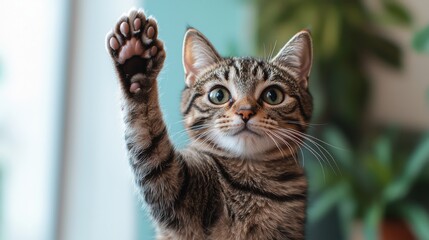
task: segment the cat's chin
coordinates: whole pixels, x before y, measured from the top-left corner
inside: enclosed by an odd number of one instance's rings
[[[262,136],[258,135],[253,132],[249,131],[244,131],[232,136],[224,136],[217,138],[217,144],[224,149],[229,152],[237,156],[244,157],[255,157],[262,154],[271,149],[272,149],[273,145],[272,141]]]

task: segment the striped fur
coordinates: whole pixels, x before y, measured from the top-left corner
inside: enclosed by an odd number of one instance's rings
[[[306,214],[307,184],[304,172],[297,162],[297,155],[302,139],[299,134],[305,131],[312,114],[312,99],[307,87],[308,76],[299,71],[300,66],[287,61],[281,53],[271,61],[249,58],[221,58],[203,35],[193,29],[189,30],[187,36],[196,38],[197,43],[184,39],[186,85],[183,91],[181,108],[187,129],[192,141],[186,149],[176,151],[169,138],[159,105],[156,78],[162,67],[165,56],[162,42],[157,39],[157,26],[154,18],[147,18],[142,11],[131,11],[128,15],[121,18],[114,30],[107,38],[107,48],[114,62],[123,92],[123,111],[125,126],[125,139],[130,163],[135,175],[135,180],[142,197],[150,207],[151,214],[157,225],[159,239],[205,239],[216,240],[239,239],[303,239]],[[281,104],[271,106],[260,100],[264,89],[274,85],[287,95]],[[210,90],[217,85],[226,87],[232,96],[228,102],[222,105],[215,105],[210,102],[208,96]],[[122,59],[124,46],[141,41],[130,58]],[[238,131],[236,126],[243,126],[244,115],[237,114],[243,109],[252,112],[244,124],[248,129]],[[188,51],[198,51],[202,49],[203,55],[194,52],[187,55]],[[193,63],[198,63],[199,68],[193,68]],[[292,55],[291,48],[286,48]]]

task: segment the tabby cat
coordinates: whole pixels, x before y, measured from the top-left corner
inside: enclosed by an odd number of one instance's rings
[[[219,55],[208,39],[195,29],[189,28],[185,34],[183,48],[183,61],[185,76],[185,87],[182,94],[181,109],[187,131],[191,139],[189,146],[183,150],[175,149],[168,135],[159,104],[157,85],[157,77],[162,67],[166,55],[162,41],[157,38],[158,33],[156,20],[140,11],[132,10],[128,15],[121,18],[107,38],[107,47],[114,63],[122,90],[123,102],[122,108],[125,125],[125,138],[130,164],[135,175],[135,181],[142,196],[150,208],[151,215],[157,224],[158,239],[209,239],[213,240],[244,239],[303,239],[306,216],[307,181],[303,170],[297,161],[299,147],[304,142],[301,134],[305,131],[312,113],[312,98],[308,89],[308,81],[312,60],[312,46],[310,33],[304,30],[298,33],[270,60],[247,57],[224,58]]]

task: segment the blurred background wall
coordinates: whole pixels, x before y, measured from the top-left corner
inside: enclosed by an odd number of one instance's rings
[[[335,163],[322,148],[309,141],[314,150],[325,153],[326,158],[318,159],[307,151],[305,155],[311,198],[309,204],[308,239],[365,239],[381,239],[387,221],[410,230],[416,239],[428,239],[428,195],[425,190],[429,180],[428,155],[429,103],[429,45],[425,40],[429,30],[428,1],[322,1],[195,0],[173,1],[161,0],[91,1],[41,0],[36,2],[21,0],[12,1],[0,0],[0,164],[0,240],[89,239],[154,239],[153,226],[135,191],[123,144],[118,85],[105,46],[105,35],[114,25],[119,16],[133,7],[144,7],[147,14],[155,16],[160,24],[160,38],[164,40],[167,50],[167,61],[160,77],[161,106],[174,143],[182,147],[186,145],[187,136],[179,133],[183,128],[179,111],[180,92],[183,87],[183,73],[181,61],[182,38],[187,26],[195,27],[205,33],[222,55],[263,56],[278,50],[297,30],[311,28],[315,43],[315,64],[310,82],[316,105],[316,113],[310,133],[331,145],[318,142],[334,157]]]
[[[121,121],[118,87],[113,68],[105,47],[105,36],[115,23],[118,17],[136,3],[135,1],[84,1],[76,0],[67,3],[69,12],[68,23],[65,28],[69,29],[67,36],[69,43],[66,55],[68,61],[65,76],[64,108],[62,161],[60,171],[60,186],[58,190],[58,199],[56,234],[56,239],[136,239],[136,218],[137,202],[135,198],[132,177],[128,167],[124,151]]]
[[[0,3],[0,28],[2,32],[0,39],[0,218],[0,239],[53,239],[56,226],[57,195],[59,175],[58,169],[61,164],[62,120],[62,112],[64,76],[67,60],[65,56],[67,45],[66,17],[68,13],[66,1],[43,0],[39,1],[2,1]]]

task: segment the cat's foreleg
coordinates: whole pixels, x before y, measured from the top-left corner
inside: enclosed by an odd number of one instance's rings
[[[155,19],[146,16],[140,11],[133,11],[120,19],[113,30],[107,37],[107,48],[114,62],[122,90],[123,100],[122,108],[125,125],[125,139],[131,166],[135,174],[135,180],[145,200],[152,208],[153,214],[164,214],[163,210],[173,206],[186,181],[186,165],[181,159],[180,153],[176,152],[169,138],[159,105],[156,79],[163,65],[165,54],[163,44],[157,37],[157,24]]]

